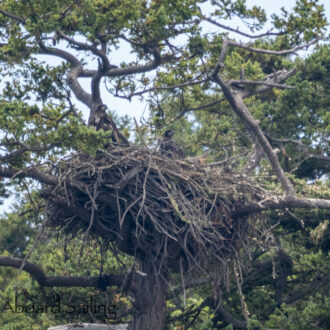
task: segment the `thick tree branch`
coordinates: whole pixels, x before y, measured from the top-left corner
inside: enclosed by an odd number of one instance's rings
[[[92,91],[92,101],[94,106],[98,105],[102,103],[100,93],[100,89],[99,87],[102,76],[103,77],[104,73],[116,67],[116,66],[111,65],[109,60],[106,54],[105,50],[99,49],[97,48],[98,44],[96,43],[90,44],[77,41],[73,38],[66,35],[61,31],[57,31],[58,35],[63,39],[73,45],[77,47],[78,50],[86,50],[90,51],[100,59],[99,65],[98,69],[92,77],[91,89]]]
[[[285,174],[280,164],[277,156],[275,152],[272,148],[269,142],[260,128],[257,122],[243,102],[243,94],[232,91],[227,83],[223,81],[218,74],[220,70],[224,65],[227,48],[230,45],[240,47],[255,52],[265,53],[275,55],[284,55],[294,53],[295,51],[308,46],[318,41],[320,39],[316,39],[306,44],[295,47],[289,50],[277,51],[270,51],[252,48],[226,39],[223,43],[219,59],[210,77],[221,87],[224,94],[234,111],[241,119],[245,124],[252,135],[262,147],[278,179],[287,195],[294,197],[295,195],[295,191],[291,183]],[[277,82],[295,73],[291,70],[283,74],[285,76],[278,77],[276,73],[272,74],[272,79]],[[271,88],[269,85],[262,88]]]
[[[18,156],[22,154],[28,150],[26,148],[22,148],[17,150],[11,152],[11,153],[3,155],[0,156],[0,162],[9,161],[7,160],[13,159]]]
[[[82,73],[82,69],[79,65],[70,70],[67,75],[67,82],[69,86],[75,95],[77,99],[84,103],[86,105],[90,108],[92,107],[92,96],[83,89],[78,81],[78,76],[79,78],[81,71]]]
[[[39,50],[39,54],[43,54],[55,56],[63,59],[67,61],[72,65],[72,69],[68,72],[67,77],[67,82],[69,86],[77,98],[79,100],[90,108],[92,107],[92,96],[83,89],[78,81],[78,79],[83,71],[82,66],[78,59],[76,57],[69,53],[60,49],[51,47],[47,47],[41,42],[39,42],[40,49]]]
[[[24,25],[26,21],[26,19],[13,14],[7,12],[1,9],[0,8],[0,13],[7,17],[15,20],[19,22]]]
[[[236,205],[235,209],[231,212],[230,216],[234,218],[253,213],[257,213],[266,210],[270,210],[292,208],[307,208],[330,209],[330,200],[316,199],[307,198],[291,197],[285,197],[284,195],[283,199],[279,198],[276,200],[267,200],[259,202],[251,202],[246,205]]]
[[[115,68],[118,66],[111,65],[109,59],[106,54],[102,49],[97,49],[98,45],[96,42],[92,44],[91,44],[80,42],[68,36],[61,31],[57,31],[58,35],[65,40],[71,44],[77,47],[78,50],[87,50],[91,51],[94,55],[98,56],[102,60],[105,71],[107,71],[113,68]]]
[[[42,183],[50,185],[56,185],[59,183],[59,179],[55,176],[45,174],[35,168],[21,169],[16,169],[10,168],[0,167],[0,177],[11,178],[23,178],[27,177],[32,178]]]
[[[70,53],[61,49],[56,48],[52,47],[47,47],[40,39],[38,42],[40,49],[39,47],[38,53],[41,54],[46,55],[50,55],[58,57],[63,59],[70,63],[73,67],[77,67],[82,65],[81,64],[77,58]]]
[[[292,185],[287,177],[284,172],[280,164],[276,154],[265,136],[259,126],[257,122],[253,117],[241,98],[240,94],[232,92],[227,84],[217,75],[213,76],[214,81],[218,83],[221,87],[225,96],[229,102],[232,107],[234,111],[242,120],[248,128],[248,129],[262,147],[273,169],[275,174],[280,182],[284,190],[288,195],[295,196],[295,191]]]
[[[48,287],[99,287],[100,280],[100,276],[74,276],[70,277],[58,276],[46,276],[42,269],[34,264],[26,261],[23,270],[29,273],[41,286]],[[121,286],[124,280],[125,276],[123,275],[102,275],[102,285],[109,286]],[[7,266],[19,269],[23,263],[23,259],[5,256],[0,256],[0,266]]]
[[[104,71],[102,65],[97,72],[93,75],[91,85],[92,96],[92,100],[93,108],[95,108],[101,104],[102,104],[101,96],[100,91],[100,83],[103,76]]]
[[[148,63],[143,65],[135,65],[123,68],[112,68],[106,72],[105,71],[104,76],[109,77],[116,77],[130,75],[134,74],[147,72],[157,68],[162,62],[167,60],[166,56],[161,57],[157,49],[152,52],[154,59]],[[88,78],[93,77],[97,71],[98,70],[82,70],[80,74],[79,73],[79,77],[83,77]]]

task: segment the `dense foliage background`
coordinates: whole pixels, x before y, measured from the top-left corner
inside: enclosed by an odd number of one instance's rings
[[[230,26],[232,17],[238,17],[250,27],[251,35],[257,35],[267,20],[262,8],[247,8],[244,1],[208,1],[204,10],[205,1],[188,0],[172,1],[115,1],[79,0],[61,1],[7,0],[0,3],[0,67],[1,81],[0,108],[1,167],[24,170],[31,167],[50,168],[66,155],[80,150],[95,155],[110,139],[110,133],[87,125],[79,102],[74,101],[73,95],[90,108],[92,117],[95,104],[108,93],[121,98],[141,97],[148,105],[149,115],[143,122],[136,122],[131,118],[118,116],[113,106],[108,104],[109,112],[122,134],[134,143],[154,148],[165,130],[171,128],[176,132],[175,139],[189,158],[207,154],[207,163],[227,161],[229,167],[244,171],[258,145],[241,119],[233,111],[219,85],[205,78],[217,64],[228,31],[237,29]],[[243,327],[251,329],[330,329],[330,262],[329,209],[284,209],[263,211],[266,224],[260,230],[262,239],[252,251],[243,274],[233,267],[223,287],[222,306],[230,315],[220,314],[211,294],[214,288],[202,278],[184,289],[179,285],[168,291],[166,327],[170,329],[209,329]],[[236,91],[245,90],[252,93],[244,101],[277,154],[281,165],[300,196],[328,200],[330,196],[329,164],[330,98],[330,49],[325,40],[326,20],[318,1],[298,0],[293,14],[283,11],[283,17],[273,16],[272,21],[275,30],[257,38],[249,38],[246,44],[250,47],[277,51],[292,48],[317,38],[324,38],[306,52],[281,56],[261,53],[238,47],[228,49],[221,75],[225,79],[238,81],[234,87]],[[2,200],[15,195],[14,208],[2,214],[0,221],[0,250],[2,256],[28,257],[29,262],[39,265],[47,276],[99,276],[101,266],[103,273],[121,273],[134,264],[133,258],[119,253],[115,255],[106,250],[106,243],[86,237],[65,237],[59,232],[43,230],[45,200],[40,194],[41,183],[17,173],[10,178],[1,178],[0,189]],[[129,321],[132,299],[120,288],[42,288],[29,274],[10,267],[0,267],[0,324],[2,329],[45,329],[49,326],[74,321],[123,323]],[[15,297],[24,305],[39,303],[55,304],[60,300],[66,305],[88,305],[91,296],[99,304],[113,303],[115,314],[94,313],[78,308],[72,314],[63,310],[58,313],[15,313],[2,307],[9,301],[14,307]],[[239,80],[260,81],[278,70],[298,70],[284,83],[295,88],[272,88],[262,93],[254,93],[256,85],[240,85]],[[281,191],[268,161],[263,157],[249,175],[258,177],[269,190]],[[94,72],[102,66],[111,71],[103,76],[104,89],[92,83],[90,100],[87,92],[76,89],[72,68],[83,67],[78,81],[99,79]],[[126,43],[130,46],[132,60],[115,60],[116,67],[98,54],[103,49],[109,54]],[[219,32],[205,33],[204,23],[227,22],[216,26]],[[60,58],[60,62],[51,62],[51,55]]]

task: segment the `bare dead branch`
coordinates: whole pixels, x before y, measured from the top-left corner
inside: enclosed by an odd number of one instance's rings
[[[296,72],[296,68],[292,69],[288,71],[284,70],[281,70],[265,78],[266,80],[263,87],[258,88],[251,91],[244,91],[240,92],[243,99],[257,94],[264,93],[275,87],[278,88],[294,89],[296,87],[280,84],[285,82],[289,77],[293,76]],[[281,86],[283,87],[278,87]]]
[[[264,210],[270,210],[290,208],[301,208],[310,209],[314,208],[323,209],[330,209],[330,200],[318,199],[305,198],[293,197],[284,197],[282,198],[276,198],[269,200],[262,201],[257,203],[253,202],[249,203],[246,205],[236,206],[234,210],[231,212],[231,216],[234,217],[260,212]]]
[[[225,100],[225,98],[222,98],[213,102],[208,103],[204,105],[199,106],[190,108],[186,108],[184,107],[180,114],[179,114],[172,120],[168,123],[167,122],[167,126],[176,121],[186,114],[186,113],[191,112],[203,110],[214,106],[218,104],[219,104]],[[216,110],[215,112],[217,112]]]
[[[240,31],[238,27],[235,29],[217,22],[214,20],[203,15],[202,14],[202,19],[203,19],[214,25],[226,30],[236,33],[248,38],[254,39],[261,38],[267,36],[277,36],[286,34],[288,32],[283,31],[277,32],[267,31],[267,32],[255,35],[250,34]]]
[[[217,74],[213,76],[214,81],[218,83],[222,89],[225,96],[229,102],[232,107],[234,111],[245,124],[253,135],[263,148],[266,155],[274,171],[284,190],[288,195],[295,196],[295,191],[291,183],[285,174],[280,164],[276,154],[272,148],[264,134],[260,128],[257,122],[253,117],[248,109],[245,105],[240,94],[236,93],[235,95],[228,86]]]
[[[304,145],[302,141],[293,139],[282,139],[271,137],[271,136],[267,134],[267,137],[276,143],[290,143],[295,144],[300,146],[303,150],[308,151],[308,147],[305,145]],[[305,161],[306,159],[313,158],[321,160],[328,162],[330,161],[330,157],[325,155],[319,154],[315,154],[309,153],[304,160]]]
[[[320,40],[322,39],[320,38],[316,38],[309,42],[301,45],[299,45],[290,49],[283,50],[279,51],[268,50],[264,49],[256,48],[251,47],[244,44],[228,40],[227,46],[233,46],[248,50],[248,51],[261,54],[276,55],[281,55],[281,56],[285,55],[294,54],[299,50],[306,48],[306,49]]]
[[[236,86],[247,85],[254,86],[261,85],[266,86],[271,88],[288,89],[295,89],[295,87],[293,86],[289,86],[278,83],[274,83],[265,81],[259,81],[233,80],[232,80],[227,81],[227,82],[229,86]],[[261,91],[256,91],[259,92]]]
[[[283,139],[275,138],[271,136],[268,134],[265,135],[271,140],[277,143],[291,143],[296,144],[302,147],[307,147],[301,142],[303,141],[291,139]]]
[[[228,39],[225,39],[223,42],[220,55],[217,63],[213,71],[210,76],[215,76],[219,74],[220,69],[224,67],[224,62],[226,54],[227,48],[230,42]]]
[[[189,81],[186,83],[168,86],[156,86],[137,92],[132,93],[127,96],[128,100],[129,99],[135,96],[139,96],[144,94],[150,92],[161,90],[171,90],[179,88],[182,88],[195,85],[201,84],[205,83],[211,79],[207,78],[204,78],[206,79],[197,80],[193,80]]]

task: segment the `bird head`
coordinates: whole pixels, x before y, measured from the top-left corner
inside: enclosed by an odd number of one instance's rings
[[[107,110],[107,106],[105,104],[101,104],[97,106],[96,111],[97,112],[104,112],[104,114]]]
[[[167,129],[163,135],[164,138],[169,139],[173,137],[174,133],[174,131],[170,129],[168,131]]]

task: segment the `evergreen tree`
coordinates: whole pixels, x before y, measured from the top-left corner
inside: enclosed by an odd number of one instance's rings
[[[0,69],[2,89],[0,97],[0,192],[3,200],[16,193],[18,199],[14,210],[2,215],[0,225],[0,266],[0,279],[0,322],[3,329],[46,328],[51,325],[74,321],[128,323],[131,329],[195,329],[238,328],[329,329],[329,211],[330,207],[328,138],[329,134],[329,47],[324,43],[327,24],[323,7],[318,1],[298,0],[291,14],[284,9],[281,16],[272,15],[272,30],[261,32],[267,21],[265,11],[256,5],[249,9],[243,0],[222,1],[172,0],[156,1],[74,0],[65,1],[3,0],[0,5]],[[148,104],[149,118],[142,124],[117,115],[113,106],[104,104],[108,94],[129,100],[140,98]],[[157,142],[169,128],[176,132],[173,138],[185,153],[185,158],[170,159],[159,152]],[[230,20],[235,16],[248,25],[249,33],[231,25]],[[96,306],[106,306],[105,311],[85,310],[91,296]],[[118,59],[114,57],[115,50],[129,48],[130,56]],[[24,310],[20,313],[13,312],[16,300]],[[205,32],[207,23],[217,30],[213,33]],[[81,103],[89,110],[85,121]],[[307,48],[312,50],[308,56],[299,56]],[[245,37],[244,43],[234,40]]]

